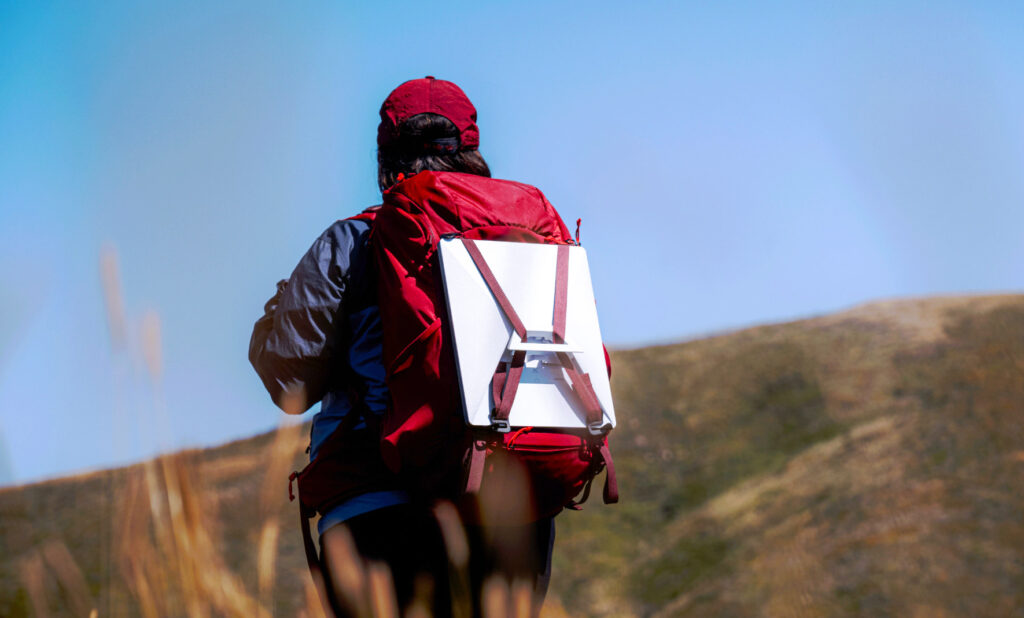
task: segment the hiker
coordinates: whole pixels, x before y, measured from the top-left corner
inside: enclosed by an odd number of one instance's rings
[[[585,253],[540,189],[519,182],[493,179],[480,154],[475,108],[456,85],[429,77],[401,84],[383,103],[378,134],[379,183],[385,201],[376,215],[372,239],[382,324],[382,353],[391,403],[381,425],[381,458],[408,483],[407,490],[428,500],[446,499],[458,504],[470,543],[469,570],[472,590],[478,594],[490,576],[533,588],[534,613],[538,613],[549,583],[555,514],[585,498],[595,473],[607,468],[604,502],[616,502],[619,496],[606,436],[614,425],[607,356],[601,344],[589,277],[578,277],[585,266]],[[532,340],[483,255],[499,245],[525,256],[548,256],[550,269],[528,270],[513,259],[510,278],[527,283],[523,291],[542,311],[530,320],[531,328],[551,324],[547,344]],[[450,302],[443,256],[456,244],[472,257],[477,278],[467,284],[481,293],[479,306],[470,297]],[[477,336],[457,342],[454,313],[474,305],[467,322],[482,325],[481,309],[497,322],[487,342]],[[550,403],[532,408],[536,422],[516,423],[531,415],[511,416],[517,391],[537,392],[531,382],[549,389]],[[481,352],[469,362],[482,372],[469,388],[487,387],[468,403],[455,348]],[[526,347],[512,354],[513,339],[537,351],[525,373]],[[570,295],[575,300],[573,318],[567,322]],[[564,341],[566,336],[576,335],[575,346]],[[495,345],[509,348],[494,357]],[[474,404],[482,416],[470,418]],[[578,321],[590,306],[590,319]]]
[[[380,263],[408,241],[387,196],[402,194],[402,188],[426,187],[435,181],[479,179],[490,187],[527,186],[491,180],[489,167],[480,153],[475,108],[459,87],[452,83],[428,77],[403,83],[390,94],[381,107],[378,134],[378,183],[386,204],[333,224],[316,240],[287,281],[282,281],[254,329],[248,356],[276,404],[289,413],[298,414],[320,401],[311,429],[310,464],[297,478],[304,517],[319,512],[320,556],[316,556],[305,524],[307,558],[316,581],[321,568],[331,609],[337,614],[356,613],[330,585],[332,538],[349,533],[363,559],[387,563],[392,572],[400,609],[413,598],[417,573],[427,573],[434,581],[432,612],[440,615],[450,612],[448,566],[442,536],[429,508],[437,500],[459,501],[464,426],[461,409],[452,401],[443,401],[441,439],[450,449],[442,454],[426,449],[415,452],[425,463],[416,471],[396,460],[393,449],[382,454],[382,437],[391,437],[387,412],[404,409],[417,394],[458,389],[454,369],[446,365],[427,388],[387,388],[393,377],[384,370],[395,357],[395,343],[419,327],[394,302],[379,304],[380,295],[394,293],[395,272]],[[475,613],[480,613],[480,591],[488,575],[529,582],[534,590],[534,613],[538,612],[549,582],[554,530],[553,515],[567,500],[560,497],[554,509],[495,526],[471,521],[464,528],[469,546],[468,569]],[[532,188],[530,207],[539,205],[544,215],[544,233],[570,243],[568,229],[539,192]],[[530,495],[512,496],[506,510],[514,511],[532,503]],[[518,227],[514,212],[501,221]],[[375,218],[382,213],[386,224],[378,226]]]

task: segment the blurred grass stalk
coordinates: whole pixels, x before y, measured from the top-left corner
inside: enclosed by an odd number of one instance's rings
[[[258,496],[259,527],[256,540],[256,594],[252,594],[224,558],[216,528],[219,523],[213,492],[202,486],[199,459],[181,453],[162,455],[129,469],[122,485],[109,484],[115,515],[110,527],[116,566],[100,576],[109,602],[112,589],[123,584],[138,607],[106,606],[114,614],[137,611],[147,618],[182,615],[197,618],[212,616],[268,617],[274,614],[281,531],[280,513],[286,509],[284,486],[297,452],[302,448],[301,424],[289,421],[285,414],[266,455],[267,468]],[[20,561],[21,578],[37,617],[47,617],[55,607],[59,613],[98,618],[102,615],[78,564],[64,542],[51,538]],[[159,314],[151,310],[142,315],[138,350],[130,342],[120,282],[117,251],[108,245],[100,253],[100,273],[113,351],[127,355],[132,364],[142,361],[153,384],[153,416],[149,430],[167,432],[166,413],[162,399],[162,340]],[[329,536],[333,589],[356,616],[390,618],[400,616],[391,574],[385,563],[363,563],[349,534]],[[469,618],[472,614],[468,540],[456,508],[445,502],[435,508],[449,558],[451,590],[453,614],[456,618]],[[532,588],[526,583],[493,578],[487,581],[482,598],[486,618],[526,617],[532,615]],[[327,618],[312,581],[304,572],[304,603],[297,615],[312,618]],[[430,616],[432,586],[425,581],[404,615],[413,618]],[[61,599],[47,598],[54,579],[62,593]],[[117,380],[115,391],[126,386]]]
[[[205,505],[197,467],[181,454],[166,455],[145,462],[140,473],[129,477],[128,490],[115,526],[123,523],[118,553],[122,576],[146,618],[182,614],[194,617],[216,615],[239,616],[271,616],[274,609],[274,583],[277,576],[281,527],[279,514],[284,506],[284,484],[297,452],[301,451],[301,424],[286,421],[284,416],[270,447],[265,475],[258,497],[260,527],[256,547],[257,597],[248,592],[237,574],[225,563],[214,528],[217,518],[212,505]],[[337,587],[342,595],[361,600],[359,607],[371,616],[398,616],[390,573],[385,565],[373,565],[367,574],[352,545],[332,554],[345,562],[333,571],[343,576]],[[100,268],[112,346],[116,350],[126,348],[127,319],[123,304],[116,250],[108,246],[101,251]],[[154,426],[158,431],[167,427],[162,397],[162,341],[159,314],[148,310],[141,319],[141,356],[153,384],[156,415]],[[305,578],[305,606],[299,614],[313,617],[325,616],[311,579]],[[38,562],[30,567],[33,584],[29,589],[41,594],[42,587],[34,583],[42,576]]]

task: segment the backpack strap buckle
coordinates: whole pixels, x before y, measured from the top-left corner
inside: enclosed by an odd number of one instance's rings
[[[596,436],[601,436],[605,434],[604,427],[604,423],[603,418],[602,420],[591,422],[586,425],[591,435]]]
[[[492,419],[492,429],[499,433],[508,433],[512,430],[509,422],[507,419]]]

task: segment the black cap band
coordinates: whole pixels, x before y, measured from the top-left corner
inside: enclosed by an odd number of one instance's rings
[[[427,150],[444,153],[454,153],[458,151],[460,143],[459,137],[442,137],[429,140],[424,144]]]

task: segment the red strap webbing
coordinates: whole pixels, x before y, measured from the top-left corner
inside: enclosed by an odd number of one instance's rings
[[[482,255],[474,240],[463,238],[463,243],[493,295],[518,335],[525,341],[526,335],[526,329]]]
[[[560,343],[564,342],[566,323],[569,251],[569,245],[559,245],[557,248],[555,289],[553,321],[553,332],[556,342]]]
[[[471,448],[470,458],[465,489],[466,493],[475,493],[479,491],[482,483],[482,479],[485,467],[484,463],[486,458],[487,448],[487,440],[478,439],[473,441]]]
[[[330,604],[325,581],[316,548],[311,537],[310,524],[311,515],[307,515],[306,509],[302,505],[300,496],[300,524],[308,567],[323,608],[326,618],[335,618],[334,612]]]
[[[604,503],[609,504],[617,503],[619,498],[616,474],[612,457],[607,442],[603,440],[600,444],[600,453],[605,462],[606,470],[606,479],[604,489]]]
[[[581,496],[570,501],[566,506],[571,509],[578,511],[582,510],[582,504],[586,502],[589,498],[594,478],[592,475],[586,482]]]
[[[556,355],[568,375],[570,384],[584,406],[588,425],[601,422],[603,418],[603,413],[598,399],[594,390],[588,374],[578,371],[569,354],[559,351]]]
[[[557,249],[555,291],[553,321],[553,333],[557,342],[564,342],[566,322],[569,252],[569,245],[559,245]],[[558,353],[558,357],[569,377],[571,385],[583,404],[586,412],[588,425],[598,423],[603,420],[602,411],[588,374],[579,372],[567,353]]]
[[[491,420],[500,421],[507,421],[509,417],[511,409],[521,378],[525,362],[526,351],[519,350],[514,352],[505,377],[503,387],[500,393],[500,399],[495,398],[496,409]],[[504,364],[505,363],[499,363],[499,371]]]
[[[496,407],[498,406],[501,400],[504,387],[507,378],[508,368],[508,363],[500,360],[493,376],[491,385],[492,389],[492,397]]]

